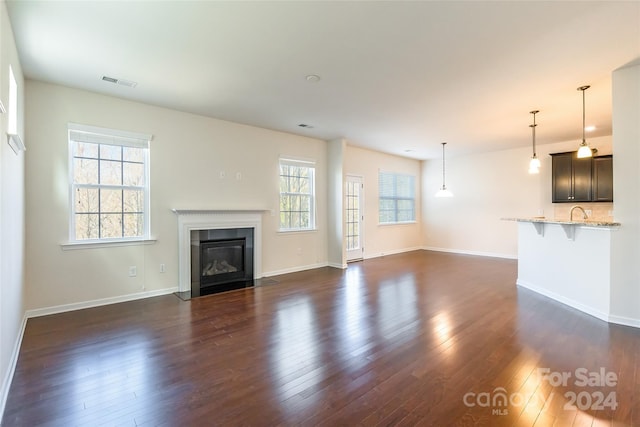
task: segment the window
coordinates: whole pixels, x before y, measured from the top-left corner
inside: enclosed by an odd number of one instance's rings
[[[18,89],[17,84],[13,70],[11,66],[9,66],[9,98],[7,132],[8,134],[13,135],[17,134],[17,130],[18,102]]]
[[[379,222],[384,224],[414,222],[415,220],[415,177],[410,175],[405,175],[387,172],[379,172]]]
[[[0,112],[4,113],[8,112],[7,126],[8,144],[17,155],[20,151],[25,151],[26,148],[22,140],[18,134],[18,87],[12,67],[9,65],[9,99],[8,110],[6,110],[0,101]]]
[[[315,191],[314,187],[315,169],[315,163],[312,161],[306,161],[287,159],[280,159],[280,231],[287,231],[308,230],[315,229]]]
[[[70,241],[92,241],[141,240],[149,238],[149,144],[151,136],[69,123],[70,179]]]

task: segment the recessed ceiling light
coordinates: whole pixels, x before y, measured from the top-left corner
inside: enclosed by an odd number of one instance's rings
[[[313,128],[313,125],[311,125],[302,123],[298,125],[299,127],[311,129]]]
[[[137,86],[137,82],[135,82],[123,79],[119,79],[107,76],[102,76],[102,80],[108,82],[121,85],[124,86],[133,88]]]
[[[311,74],[306,76],[306,80],[311,83],[316,83],[320,81],[321,80],[320,76],[313,74]]]

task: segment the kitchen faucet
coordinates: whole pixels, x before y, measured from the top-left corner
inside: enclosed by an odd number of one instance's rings
[[[583,214],[583,219],[586,220],[588,219],[588,216],[584,209],[580,206],[576,205],[570,208],[570,221],[573,221],[573,213],[575,209],[579,209]]]

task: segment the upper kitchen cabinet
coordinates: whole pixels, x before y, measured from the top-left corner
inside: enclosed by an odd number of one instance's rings
[[[577,152],[568,152],[564,153],[552,154],[552,202],[587,202],[592,200],[592,158],[577,159]]]
[[[552,203],[573,202],[591,202],[595,201],[608,202],[613,201],[612,155],[589,158],[577,159],[577,152],[562,153],[552,154]]]
[[[602,202],[613,202],[613,162],[612,155],[593,157],[593,182],[592,186],[593,194],[593,201]]]

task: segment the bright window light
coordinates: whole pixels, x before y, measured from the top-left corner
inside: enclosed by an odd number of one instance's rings
[[[7,133],[13,135],[17,134],[17,85],[13,71],[10,65],[9,67],[9,100]]]

